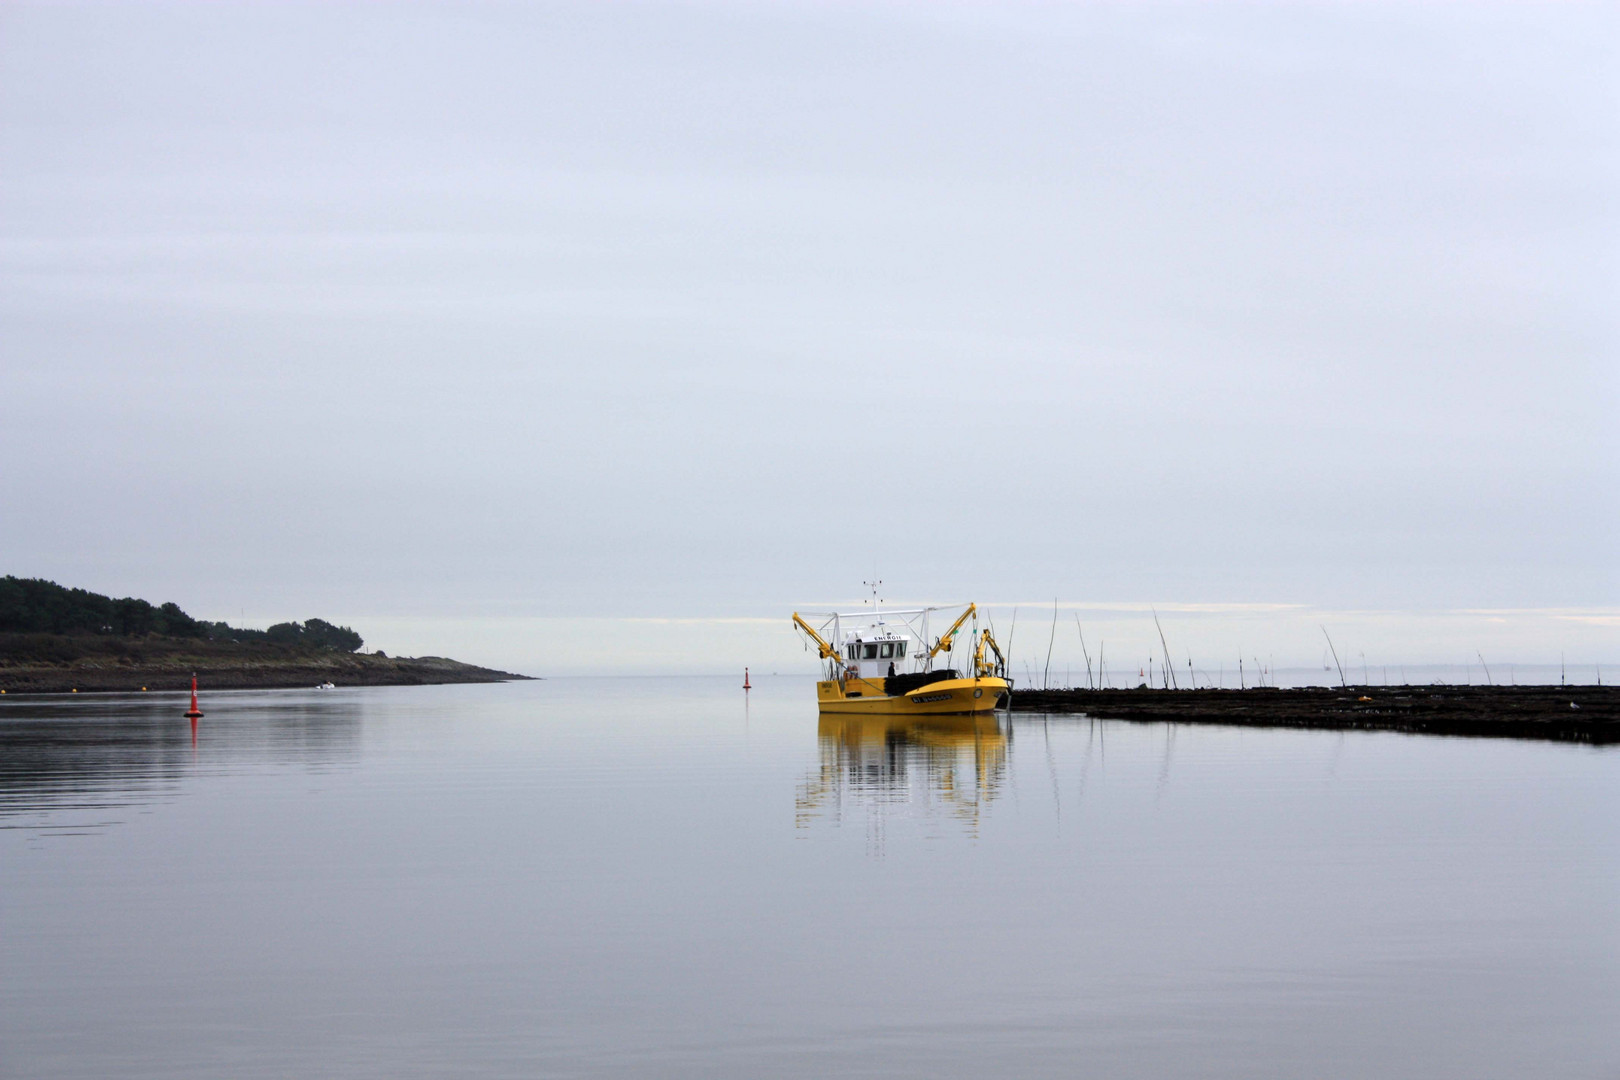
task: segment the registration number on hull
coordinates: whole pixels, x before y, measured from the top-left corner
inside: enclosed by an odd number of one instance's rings
[[[940,702],[950,700],[953,695],[947,691],[942,693],[936,693],[916,695],[912,697],[912,701],[917,704],[923,704]]]

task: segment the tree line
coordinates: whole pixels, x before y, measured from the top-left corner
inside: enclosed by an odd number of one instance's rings
[[[0,579],[0,632],[75,635],[91,634],[133,637],[153,635],[214,641],[255,642],[304,646],[350,652],[360,649],[364,641],[356,631],[317,618],[276,624],[264,630],[231,627],[227,623],[193,619],[172,601],[155,606],[145,600],[127,597],[116,599],[82,589],[64,587],[48,580],[19,578],[8,575]]]

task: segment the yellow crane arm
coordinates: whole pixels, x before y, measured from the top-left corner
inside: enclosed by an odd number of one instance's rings
[[[932,659],[943,651],[947,651],[951,648],[954,636],[968,619],[976,613],[976,605],[970,603],[967,608],[946,633],[937,641],[928,654],[928,659]]]
[[[792,616],[793,623],[816,643],[819,649],[819,655],[821,659],[833,659],[843,664],[843,659],[832,646],[827,643],[796,611]]]
[[[975,667],[976,675],[982,676],[993,673],[998,667],[1005,669],[1005,660],[989,629],[984,629],[981,634],[978,646],[975,651]],[[985,662],[985,648],[987,644],[993,652],[997,661],[997,665],[990,665]]]

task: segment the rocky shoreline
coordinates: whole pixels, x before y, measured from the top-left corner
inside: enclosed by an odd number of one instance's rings
[[[1098,718],[1132,721],[1404,732],[1420,734],[1553,740],[1603,745],[1620,744],[1620,687],[1601,686],[1380,686],[1337,688],[1265,688],[1244,690],[1106,689],[1015,690],[1010,707],[1019,712],[1081,713]]]
[[[248,689],[310,687],[330,682],[338,686],[373,686],[503,682],[531,677],[437,657],[401,657],[330,650],[258,646],[152,638],[131,641],[43,635],[0,635],[0,688],[5,694],[182,690],[189,687],[193,673],[207,689]]]

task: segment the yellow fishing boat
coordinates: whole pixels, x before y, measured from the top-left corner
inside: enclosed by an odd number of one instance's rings
[[[1008,703],[1012,689],[1003,656],[989,628],[979,629],[977,605],[969,603],[944,634],[932,639],[928,629],[934,613],[956,609],[936,607],[900,610],[882,610],[875,591],[871,610],[856,613],[792,614],[793,624],[816,648],[826,676],[816,684],[820,712],[889,715],[930,715],[986,712]],[[948,665],[959,643],[967,645],[967,673]],[[947,666],[934,667],[940,657],[946,657]]]

